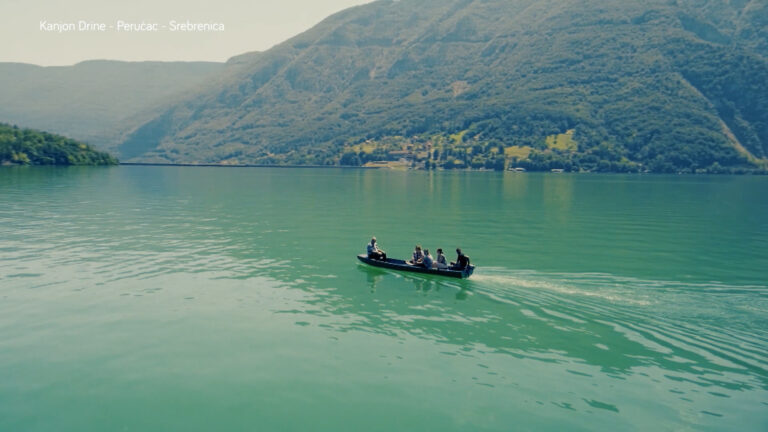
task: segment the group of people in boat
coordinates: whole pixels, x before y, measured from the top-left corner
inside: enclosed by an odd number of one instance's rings
[[[448,264],[442,248],[436,248],[437,256],[433,258],[428,249],[422,249],[421,245],[416,245],[411,259],[406,263],[416,266],[421,266],[428,269],[438,269],[443,270],[447,269],[460,271],[465,269],[470,266],[470,258],[462,252],[461,248],[456,249],[457,256],[456,260]],[[385,261],[388,259],[385,251],[379,249],[376,238],[372,237],[371,241],[367,246],[367,252],[368,258]]]

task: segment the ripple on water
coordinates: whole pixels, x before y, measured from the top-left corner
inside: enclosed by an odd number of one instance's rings
[[[602,274],[546,274],[528,271],[514,271],[501,268],[487,268],[473,280],[474,290],[479,294],[516,307],[522,317],[541,322],[554,330],[565,331],[582,330],[583,338],[593,338],[591,345],[608,352],[611,345],[621,345],[625,356],[634,356],[639,364],[650,364],[695,375],[730,373],[741,375],[765,382],[768,371],[768,334],[753,331],[765,322],[764,311],[747,316],[735,306],[744,303],[753,304],[768,288],[760,286],[731,286],[720,284],[698,284],[631,279]]]

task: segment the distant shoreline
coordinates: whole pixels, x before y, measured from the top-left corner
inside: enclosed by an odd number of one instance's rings
[[[312,168],[358,170],[374,170],[391,169],[386,167],[366,166],[326,165],[278,165],[256,164],[226,164],[204,163],[199,164],[191,163],[149,163],[127,162],[121,162],[117,165],[124,166],[150,166],[173,167],[205,167],[228,168],[303,168],[307,169]],[[519,174],[530,173],[563,174],[619,174],[652,175],[656,174],[661,175],[714,175],[758,175],[756,176],[768,175],[768,171],[755,171],[740,173],[664,173],[642,172],[632,173],[610,172],[568,171],[517,171],[511,170],[498,171],[487,169],[452,169],[448,170],[444,169],[429,170],[419,169],[406,169],[403,171],[461,171],[484,172],[510,172]]]
[[[235,168],[330,168],[353,169],[381,169],[381,167],[347,166],[335,165],[278,165],[256,164],[226,164],[204,163],[199,164],[191,163],[146,163],[124,162],[120,162],[119,165],[124,166],[154,166],[177,167],[212,167]]]
[[[412,171],[463,171],[486,172],[504,172],[506,171],[515,172],[511,170],[499,171],[488,169],[469,169],[465,168],[459,169],[436,169],[432,170],[408,168],[402,169],[395,169],[385,166],[362,166],[340,165],[279,165],[257,164],[226,164],[204,163],[199,164],[191,163],[154,163],[120,162],[119,165],[130,166],[153,166],[176,167],[213,167],[236,168],[312,168],[335,169],[352,169],[375,170]],[[543,172],[550,173],[550,171],[529,171],[532,172]]]
[[[764,176],[768,175],[768,170],[760,171],[709,173],[680,172],[676,173],[641,172],[628,173],[624,172],[572,171],[543,171],[533,170],[521,171],[509,170],[499,171],[488,169],[433,169],[429,170],[421,169],[394,169],[386,167],[368,166],[324,165],[277,165],[255,164],[219,164],[211,163],[205,164],[183,163],[153,163],[119,162],[117,166],[147,166],[170,167],[203,167],[226,168],[302,168],[306,169],[315,168],[353,170],[385,170],[399,171],[460,172],[496,172],[500,173],[509,172],[519,174],[532,173],[555,174],[613,174],[636,175],[691,175],[696,176],[705,175]],[[27,166],[29,165],[0,163],[0,168],[6,167]],[[51,164],[53,165],[31,165],[34,166],[78,166],[72,165]]]

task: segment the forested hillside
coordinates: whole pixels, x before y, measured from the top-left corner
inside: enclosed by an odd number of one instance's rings
[[[768,149],[768,47],[766,40],[768,9],[765,2],[742,0],[650,0],[639,2],[604,0],[382,0],[336,13],[310,30],[258,55],[243,55],[237,59],[244,67],[221,83],[172,106],[134,131],[119,149],[124,158],[141,161],[294,164],[356,164],[401,159],[415,166],[553,169],[604,171],[703,172],[748,171],[764,167]]]
[[[62,136],[25,128],[20,128],[0,123],[0,165],[114,165],[118,163],[117,159],[107,153],[94,150],[91,146]]]

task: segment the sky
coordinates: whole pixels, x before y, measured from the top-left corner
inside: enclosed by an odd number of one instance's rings
[[[47,66],[56,65],[70,65],[84,60],[101,59],[136,61],[223,61],[235,55],[253,51],[263,51],[310,28],[331,14],[350,7],[370,2],[371,0],[136,0],[125,1],[104,0],[0,0],[0,62],[21,62]],[[182,29],[179,24],[192,24],[192,29]],[[198,24],[208,24],[207,28],[194,28]]]

